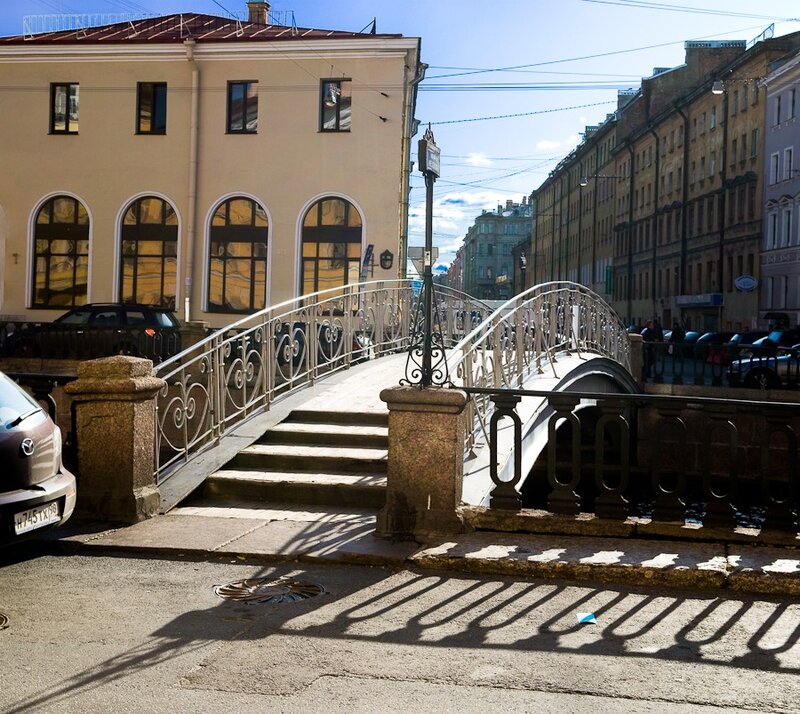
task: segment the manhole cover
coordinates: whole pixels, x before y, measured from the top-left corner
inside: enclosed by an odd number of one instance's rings
[[[312,598],[326,592],[322,586],[312,583],[297,580],[285,576],[277,579],[265,578],[251,578],[238,581],[225,585],[218,585],[214,587],[214,593],[223,599],[251,604],[258,603],[278,604],[295,602]]]
[[[0,630],[7,628],[8,626],[9,619],[8,618],[4,613],[0,612]]]

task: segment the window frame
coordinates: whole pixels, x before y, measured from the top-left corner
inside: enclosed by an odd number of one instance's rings
[[[238,135],[242,134],[249,135],[253,135],[258,133],[258,80],[230,80],[227,82],[226,95],[226,133]],[[242,113],[241,128],[236,128],[232,127],[233,87],[244,87],[242,95],[243,106]],[[254,97],[255,101],[255,128],[251,129],[246,128],[248,124],[247,117],[247,101],[249,94],[249,90],[251,86],[255,89]]]
[[[206,282],[206,309],[210,313],[251,314],[267,306],[267,298],[270,288],[270,219],[266,209],[258,200],[246,195],[233,195],[217,203],[209,218],[208,231]],[[228,267],[240,261],[247,261],[250,270],[249,287],[249,305],[241,308],[230,307],[212,301],[211,281],[214,261],[218,261],[222,264],[221,285],[220,290],[223,303],[228,293],[227,287],[229,274]],[[231,204],[237,201],[249,201],[251,205],[250,224],[231,222]],[[256,295],[258,264],[263,265],[264,283],[264,294]],[[231,245],[247,245],[251,247],[249,256],[238,255],[229,251]],[[212,250],[216,243],[225,244],[226,252],[221,255],[213,255]],[[222,209],[224,225],[214,226],[215,218]],[[257,226],[257,214],[259,210],[264,214],[265,226]],[[255,246],[263,243],[263,256],[258,256]]]
[[[136,117],[136,128],[135,133],[138,135],[166,135],[167,121],[167,82],[137,82]],[[150,116],[151,130],[142,130],[142,91],[143,87],[151,87],[151,107]],[[157,114],[158,101],[160,92],[159,90],[163,90],[163,94],[160,98],[163,103],[163,127],[153,128]]]
[[[89,260],[91,249],[91,218],[85,205],[78,199],[66,193],[52,196],[40,205],[34,217],[32,276],[30,299],[31,309],[52,309],[78,307],[88,303]],[[51,278],[54,254],[72,262],[70,292],[71,299],[65,303],[52,300]],[[69,222],[55,220],[55,203],[60,200],[72,201],[73,207],[72,211],[73,219]],[[78,283],[77,278],[80,274],[79,263],[85,260],[85,283]],[[54,253],[51,247],[58,242],[67,243],[67,249]],[[43,279],[42,293],[47,296],[40,300],[38,296],[39,290],[36,277],[41,275]],[[46,222],[39,220],[43,213],[49,218]],[[43,269],[38,266],[39,259],[45,261]],[[86,245],[86,252],[81,252],[81,243]],[[40,251],[40,243],[47,243],[46,247]],[[81,221],[81,208],[85,217],[85,221]]]
[[[349,133],[352,128],[352,80],[349,78],[342,78],[338,79],[321,79],[320,84],[319,107],[319,131],[322,133]],[[330,128],[326,128],[326,109],[325,98],[327,85],[338,85],[338,98],[335,108],[335,126]],[[346,123],[347,127],[342,126],[342,121],[343,97],[346,97],[347,103],[349,110]],[[349,91],[347,93],[343,92],[343,85],[348,84]]]
[[[176,209],[168,200],[156,195],[145,195],[135,199],[128,204],[122,214],[120,221],[118,280],[119,302],[139,304],[146,302],[137,290],[139,281],[140,258],[160,258],[161,264],[159,279],[161,299],[158,303],[151,303],[174,311],[176,307],[178,286],[178,274],[177,265],[179,250],[179,223]],[[148,200],[156,200],[160,202],[161,215],[158,223],[150,223],[142,221],[142,204]],[[126,258],[133,258],[133,269],[130,277],[132,298],[127,300],[125,293],[126,285],[125,262]],[[160,243],[160,253],[141,253],[140,245]],[[174,292],[170,297],[165,289],[171,273]],[[135,250],[129,254],[125,252],[125,242],[135,243]],[[135,223],[125,223],[129,211],[134,211]],[[174,259],[174,272],[167,269],[170,258]],[[169,210],[174,216],[174,225],[169,222]],[[170,245],[174,246],[174,251],[167,250]]]
[[[80,84],[77,82],[52,82],[50,86],[49,119],[49,133],[52,135],[75,135],[79,133],[79,90]],[[64,113],[64,129],[57,129],[55,108],[56,94],[59,88],[66,89],[66,100],[67,106]],[[71,130],[70,112],[69,107],[70,99],[73,95],[72,90],[73,86],[75,89],[76,116],[78,117],[74,123],[77,128]]]

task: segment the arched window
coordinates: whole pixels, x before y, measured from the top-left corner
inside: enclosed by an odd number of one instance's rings
[[[263,309],[266,305],[268,222],[265,210],[253,200],[243,197],[235,197],[222,202],[214,213],[210,228],[208,288],[208,310],[214,312],[239,312],[246,313]]]
[[[47,201],[37,213],[34,232],[34,245],[33,307],[71,307],[85,304],[87,299],[89,240],[89,218],[85,207],[77,200],[68,196],[57,196]]]
[[[346,200],[330,197],[321,200],[312,205],[304,217],[302,236],[301,286],[303,295],[359,281],[362,239],[362,222],[358,210]]]
[[[174,209],[168,202],[152,195],[135,200],[129,205],[123,216],[121,231],[120,298],[122,302],[156,305],[174,310],[176,297],[178,229],[178,221]]]

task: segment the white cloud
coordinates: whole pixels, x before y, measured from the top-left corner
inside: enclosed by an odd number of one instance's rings
[[[473,166],[491,166],[492,162],[485,154],[481,153],[470,153],[467,159],[467,163]]]

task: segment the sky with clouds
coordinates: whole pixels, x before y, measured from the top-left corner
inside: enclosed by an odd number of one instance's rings
[[[541,184],[558,161],[580,142],[585,126],[601,123],[615,107],[617,90],[635,88],[657,67],[673,67],[683,63],[685,40],[752,40],[773,25],[775,36],[800,30],[800,2],[794,0],[491,0],[271,0],[273,11],[293,11],[297,26],[358,31],[369,27],[375,17],[378,32],[422,37],[422,60],[430,66],[419,92],[416,116],[425,125],[430,122],[442,155],[442,175],[435,185],[433,235],[440,252],[439,264],[449,264],[475,216],[510,199],[518,202]],[[220,14],[246,12],[245,0],[0,0],[0,35],[21,34],[23,15],[66,13],[160,13],[192,11]],[[424,182],[418,173],[412,180],[409,243],[416,246],[424,243]]]

